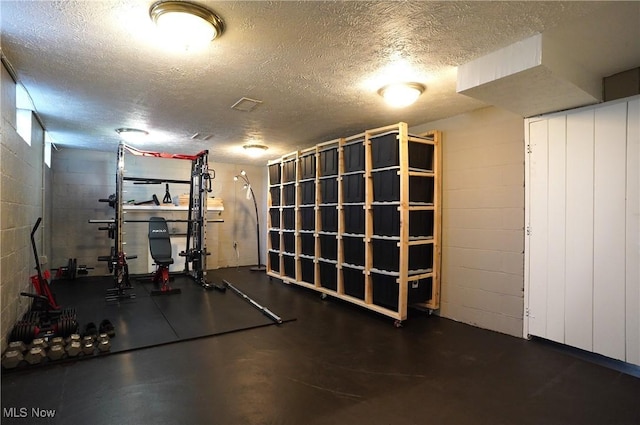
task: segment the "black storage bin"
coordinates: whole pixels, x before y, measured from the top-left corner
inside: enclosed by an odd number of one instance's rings
[[[399,158],[399,142],[397,138],[399,132],[396,131],[383,134],[371,138],[372,168],[380,168],[391,167],[400,165]],[[433,161],[434,145],[415,142],[408,142],[409,168],[433,171]]]
[[[320,282],[322,287],[336,291],[337,289],[337,271],[336,264],[319,260]]]
[[[315,211],[313,206],[310,207],[303,207],[299,208],[301,220],[301,230],[315,231]]]
[[[364,299],[365,287],[365,277],[362,269],[359,269],[346,266],[342,266],[342,272],[344,292],[347,295],[355,297],[362,300]]]
[[[296,181],[296,164],[295,160],[289,160],[285,162],[283,162],[283,183],[294,182]]]
[[[281,192],[280,187],[278,186],[276,187],[271,187],[269,190],[271,197],[271,205],[274,206],[280,206]]]
[[[357,173],[355,174],[347,174],[342,176],[343,194],[343,202],[348,203],[353,203],[364,202],[365,196],[365,181],[363,173]]]
[[[279,208],[270,208],[269,211],[271,222],[271,227],[275,228],[279,228],[280,226],[280,213]]]
[[[271,249],[276,250],[280,250],[280,235],[278,231],[270,231],[269,233],[271,244]]]
[[[279,272],[280,268],[279,259],[279,253],[277,252],[271,252],[270,250],[269,255],[270,267],[272,271],[280,273]]]
[[[320,257],[331,260],[337,260],[337,240],[336,235],[332,234],[319,234],[320,246]]]
[[[327,206],[321,206],[320,209],[321,228],[320,230],[328,232],[337,232],[338,222],[338,217],[337,210],[335,205],[329,205]]]
[[[359,141],[348,143],[343,146],[343,154],[344,172],[349,172],[364,171],[365,165],[364,158],[365,160],[365,154],[364,145],[362,140],[357,140]]]
[[[283,192],[283,205],[288,206],[295,206],[296,202],[295,201],[295,183],[289,183],[291,184],[286,184],[282,186]]]
[[[350,264],[358,266],[364,266],[365,254],[365,244],[362,236],[352,236],[342,235],[343,250],[344,258],[344,263]]]
[[[268,166],[269,172],[269,184],[271,185],[280,184],[281,182],[281,167],[280,163],[276,163],[278,164],[273,164]]]
[[[400,197],[400,177],[397,173],[398,169],[394,168],[380,171],[372,172],[373,184],[373,200],[376,202],[398,202]],[[433,204],[434,198],[434,181],[433,177],[414,176],[409,176],[409,202]]]
[[[380,306],[394,310],[398,310],[399,289],[399,285],[396,281],[398,278],[398,274],[389,275],[373,272],[371,272],[373,295],[373,303]],[[407,300],[408,304],[413,304],[423,302],[427,302],[431,299],[432,285],[432,277],[407,282],[408,284],[408,296]]]
[[[291,278],[296,278],[295,273],[295,257],[291,255],[283,255],[284,271],[284,275]]]
[[[400,211],[398,211],[399,204],[389,204],[385,205],[377,204],[372,205],[373,213],[373,234],[383,236],[400,236]],[[434,210],[415,210],[409,212],[409,237],[423,237],[434,236]]]
[[[315,180],[308,180],[299,183],[301,200],[300,205],[315,205]]]
[[[399,272],[399,253],[401,247],[397,246],[399,239],[390,239],[372,238],[373,254],[373,267],[377,269],[392,272]],[[433,265],[433,243],[427,243],[419,245],[411,245],[408,247],[409,255],[409,270],[423,270],[432,269]]]
[[[315,178],[316,174],[316,163],[315,154],[310,154],[299,157],[299,163],[301,174],[300,179],[306,179]]]
[[[337,178],[324,178],[320,180],[321,196],[320,200],[322,204],[329,204],[338,202],[338,191]]]
[[[311,259],[300,257],[301,271],[301,280],[307,283],[314,284],[315,280],[315,273],[314,269],[315,269],[313,260]]]
[[[282,228],[284,229],[293,230],[295,229],[295,211],[294,207],[290,207],[288,208],[283,208],[282,214],[283,216],[283,224]]]
[[[286,252],[294,254],[295,252],[295,233],[293,232],[283,232],[283,251]]]
[[[364,234],[365,226],[365,212],[363,204],[357,204],[355,205],[343,205],[344,223],[344,232],[354,234]]]
[[[311,256],[315,256],[315,238],[313,233],[300,233],[301,243],[301,254]]]
[[[320,176],[327,176],[336,175],[338,172],[338,154],[337,147],[327,149],[319,152],[320,170]]]

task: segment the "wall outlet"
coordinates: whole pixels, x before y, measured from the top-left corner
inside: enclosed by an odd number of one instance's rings
[[[43,255],[39,256],[39,261],[41,265],[47,264],[48,263],[48,259],[46,255]]]

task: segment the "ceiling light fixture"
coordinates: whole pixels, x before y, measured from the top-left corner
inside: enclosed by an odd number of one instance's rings
[[[151,19],[167,38],[168,42],[175,43],[187,49],[208,44],[212,40],[221,35],[224,29],[224,24],[221,18],[212,11],[205,7],[195,3],[180,1],[159,1],[152,5],[149,12]]]
[[[397,108],[405,107],[413,104],[426,89],[426,86],[420,83],[411,82],[407,83],[396,83],[387,85],[379,89],[378,92],[390,106]]]
[[[247,144],[243,146],[243,148],[248,155],[255,158],[256,157],[260,157],[268,148],[266,145],[258,144]]]
[[[115,130],[123,140],[130,143],[144,140],[149,134],[147,131],[139,129],[131,128],[119,128]]]

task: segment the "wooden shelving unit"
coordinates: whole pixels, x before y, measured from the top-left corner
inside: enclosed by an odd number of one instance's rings
[[[318,144],[313,148],[291,153],[269,163],[268,230],[267,274],[289,283],[300,285],[356,304],[395,319],[397,324],[406,319],[408,306],[413,305],[430,310],[438,310],[440,294],[441,208],[440,132],[434,131],[416,136],[408,134],[407,123],[400,123],[366,131],[359,134]]]

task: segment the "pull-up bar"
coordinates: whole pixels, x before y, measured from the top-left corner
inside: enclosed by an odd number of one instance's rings
[[[197,159],[203,156],[208,154],[208,150],[204,150],[194,155],[182,154],[174,154],[162,152],[158,152],[141,150],[125,144],[124,147],[125,149],[134,155],[138,156],[153,157],[171,159],[177,159],[188,160],[192,161]]]

